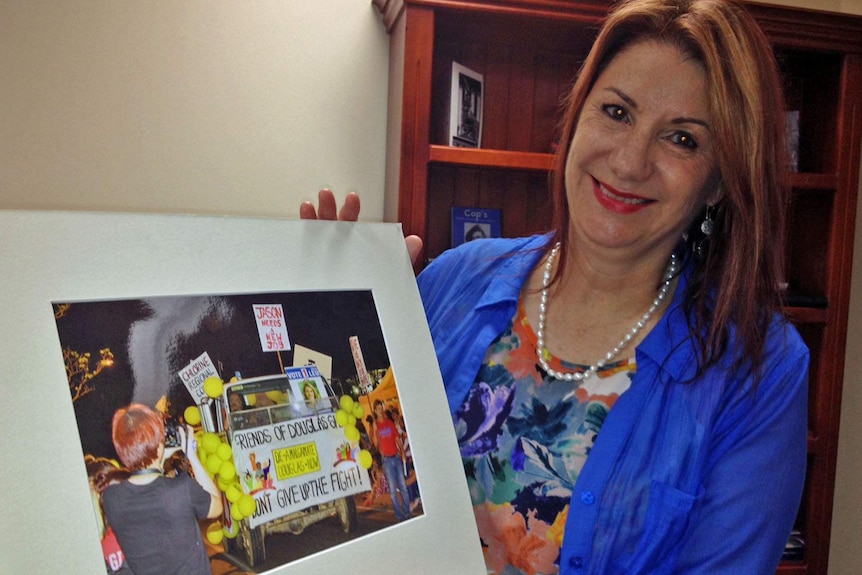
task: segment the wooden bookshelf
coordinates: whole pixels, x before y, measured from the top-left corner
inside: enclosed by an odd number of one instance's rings
[[[567,92],[611,2],[603,0],[374,0],[391,35],[390,125],[397,126],[390,140],[388,172],[399,175],[388,183],[386,196],[397,200],[397,217],[407,234],[418,234],[426,240],[424,258],[432,258],[449,247],[451,206],[474,206],[502,210],[503,236],[519,236],[548,229],[551,215],[548,178],[563,95]],[[772,42],[782,70],[789,109],[800,111],[798,171],[787,176],[793,191],[787,259],[789,292],[797,297],[786,311],[811,349],[809,424],[809,472],[797,526],[806,542],[803,561],[783,563],[778,572],[787,575],[826,575],[828,560],[852,260],[862,124],[862,18],[753,3],[748,5]],[[483,74],[485,95],[482,149],[453,148],[446,145],[451,62],[455,61]]]

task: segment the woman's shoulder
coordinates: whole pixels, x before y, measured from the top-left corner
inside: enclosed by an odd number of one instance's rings
[[[546,234],[515,238],[492,238],[475,240],[445,251],[431,261],[419,276],[420,282],[439,276],[450,276],[453,270],[458,270],[459,275],[468,277],[486,273],[490,270],[513,267],[521,271],[531,269],[541,250],[550,240],[550,236]]]
[[[807,358],[809,354],[809,349],[796,327],[788,318],[777,312],[772,315],[769,327],[767,331],[764,349],[767,357],[777,356],[779,362],[789,358]]]
[[[510,238],[487,238],[474,240],[445,251],[437,259],[455,258],[485,260],[505,255],[515,255],[545,246],[550,241],[550,237],[547,233],[529,236]]]

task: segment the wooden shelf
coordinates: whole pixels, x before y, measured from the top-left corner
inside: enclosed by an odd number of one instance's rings
[[[783,311],[792,322],[796,324],[826,324],[828,316],[828,308],[787,307]]]
[[[832,191],[837,187],[838,179],[836,174],[797,173],[792,173],[789,177],[790,185],[795,188],[814,189],[828,190]]]
[[[794,562],[787,562],[780,565],[777,571],[778,575],[808,575],[809,572],[807,564]]]
[[[450,147],[440,145],[431,145],[429,151],[429,162],[444,163],[453,165],[533,171],[551,171],[554,156],[550,154],[484,149]]]

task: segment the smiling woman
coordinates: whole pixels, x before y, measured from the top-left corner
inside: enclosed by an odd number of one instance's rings
[[[781,89],[770,46],[750,15],[731,0],[631,0],[618,3],[606,20],[567,99],[553,181],[555,216],[552,232],[527,238],[472,241],[440,255],[417,278],[449,400],[489,574],[569,573],[616,574],[774,573],[798,509],[805,473],[808,351],[794,328],[778,313],[786,197],[778,178],[785,165]]]

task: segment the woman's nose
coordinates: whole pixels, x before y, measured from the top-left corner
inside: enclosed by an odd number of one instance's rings
[[[649,178],[653,170],[653,139],[650,133],[633,129],[619,136],[614,143],[614,147],[609,156],[609,166],[615,175],[622,181],[642,181]]]

